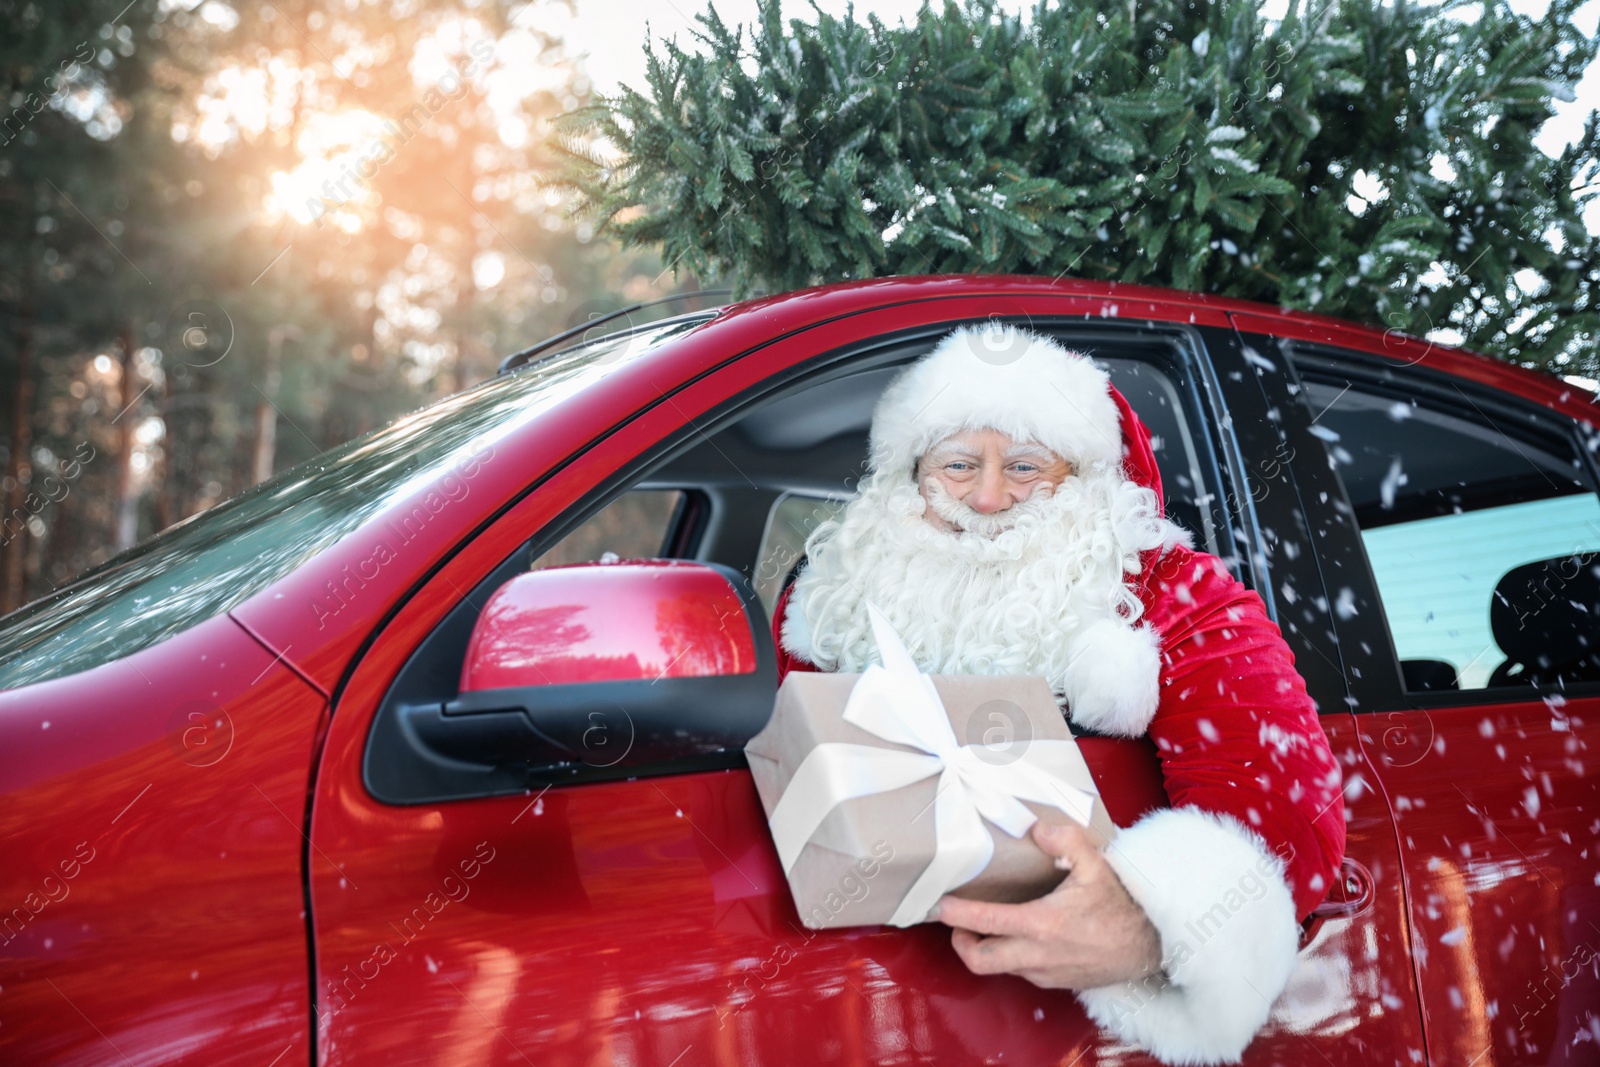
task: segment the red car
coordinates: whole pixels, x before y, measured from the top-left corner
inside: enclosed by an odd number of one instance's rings
[[[992,318],[1025,325],[1097,358],[1155,434],[1169,513],[1261,595],[1288,638],[1345,775],[1349,841],[1343,880],[1305,927],[1299,967],[1247,1063],[1558,1064],[1600,1061],[1600,526],[1593,394],[1556,379],[1403,336],[1238,302],[1143,288],[1019,277],[925,277],[835,285],[677,317],[518,359],[500,376],[326,454],[158,536],[0,623],[0,1063],[483,1064],[1149,1063],[1096,1031],[1070,994],[966,971],[940,925],[810,931],[798,923],[741,750],[770,712],[774,672],[767,613],[800,559],[806,532],[852,490],[874,401],[891,374],[957,325]],[[1087,736],[1080,741],[1119,823],[1162,801],[1153,747]],[[614,567],[611,558],[677,561]]]

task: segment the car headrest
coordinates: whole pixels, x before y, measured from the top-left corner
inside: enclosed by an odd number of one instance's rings
[[[1490,604],[1490,621],[1494,640],[1510,661],[1549,668],[1577,661],[1600,650],[1600,553],[1577,553],[1521,565],[1504,574],[1497,585]]]

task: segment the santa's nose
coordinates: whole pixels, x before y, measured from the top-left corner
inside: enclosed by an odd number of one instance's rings
[[[991,475],[983,477],[968,495],[965,502],[975,511],[981,514],[990,514],[1005,510],[1011,506],[1012,502],[1011,496],[1007,491],[1002,478]]]

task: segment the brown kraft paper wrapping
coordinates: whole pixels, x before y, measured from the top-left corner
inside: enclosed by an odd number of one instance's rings
[[[803,924],[814,929],[887,923],[906,893],[928,865],[935,852],[934,802],[939,776],[935,774],[904,787],[840,802],[812,835],[787,876]],[[843,742],[910,752],[917,750],[885,740],[841,718],[858,675],[792,671],[780,686],[770,723],[746,745],[746,757],[765,811],[770,816],[800,763],[821,742]],[[1036,740],[1072,741],[1070,731],[1044,678],[1036,676],[933,676],[933,681],[958,740],[963,744],[1004,743],[989,762],[1003,767]],[[1028,835],[1019,840],[985,821],[995,845],[993,858],[977,877],[952,891],[953,896],[995,902],[1021,902],[1042,896],[1057,886],[1065,875]],[[1040,746],[1031,756],[1049,760],[1048,768],[1066,783],[1096,793],[1089,836],[1103,847],[1116,833],[1080,752],[1073,746]],[[1059,808],[1023,801],[1043,822],[1060,824],[1075,821]]]

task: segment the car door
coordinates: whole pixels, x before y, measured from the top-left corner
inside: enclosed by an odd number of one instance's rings
[[[750,779],[737,752],[630,777],[521,788],[508,778],[470,775],[408,798],[402,774],[373,791],[374,775],[405,755],[403,732],[385,733],[385,714],[414,680],[419,699],[451,693],[462,659],[429,651],[462,647],[488,594],[629,489],[672,490],[666,464],[697,449],[740,477],[736,439],[721,432],[758,400],[774,400],[842,371],[885,368],[923,351],[954,324],[1000,313],[1038,327],[1071,331],[1096,352],[1127,354],[1126,376],[1139,374],[1138,350],[1181,354],[1180,371],[1151,384],[1151,403],[1183,405],[1183,429],[1199,438],[1169,479],[1202,535],[1256,584],[1273,576],[1259,557],[1257,517],[1239,503],[1249,493],[1245,457],[1230,439],[1223,381],[1206,364],[1196,320],[1232,338],[1220,314],[1179,304],[1124,303],[1128,325],[1105,319],[1105,301],[1045,296],[929,300],[838,318],[777,341],[659,397],[514,504],[424,582],[386,624],[342,688],[316,786],[309,861],[315,937],[319,1048],[325,1062],[590,1063],[968,1062],[977,1059],[1149,1062],[1136,1051],[1105,1044],[1071,997],[1010,978],[977,978],[959,964],[944,926],[810,931],[799,925]],[[1350,895],[1309,930],[1307,963],[1251,1057],[1299,1057],[1308,1041],[1334,1062],[1370,1062],[1364,1049],[1421,1047],[1408,972],[1371,948],[1402,937],[1397,891],[1388,879],[1373,903],[1353,875]],[[1358,766],[1341,684],[1319,689],[1336,749]],[[713,544],[747,543],[746,573],[761,582],[762,512]],[[729,513],[699,515],[685,502],[670,537],[685,554],[707,549],[682,535],[685,521],[715,528]],[[1092,764],[1150,774],[1137,753],[1085,744]],[[1130,822],[1147,799],[1102,776],[1112,814]],[[1393,846],[1392,829],[1374,801],[1360,817],[1384,831],[1351,839]],[[1237,374],[1253,413],[1264,408],[1259,388]],[[749,485],[774,508],[782,493],[776,485]],[[1366,867],[1393,870],[1377,844]],[[1236,344],[1227,359],[1247,366]]]
[[[1376,764],[1361,742],[1349,678],[1361,671],[1334,627],[1339,601],[1323,562],[1326,520],[1317,508],[1323,489],[1306,475],[1304,456],[1313,455],[1319,443],[1291,408],[1298,393],[1292,369],[1269,336],[1207,327],[1202,331],[1220,388],[1225,390],[1241,468],[1234,481],[1245,488],[1227,506],[1239,528],[1239,541],[1251,549],[1257,588],[1281,629],[1318,710],[1319,721],[1342,768],[1347,839],[1341,878],[1304,928],[1299,964],[1284,996],[1276,1003],[1266,1034],[1282,1043],[1259,1040],[1246,1053],[1246,1062],[1269,1062],[1268,1049],[1288,1062],[1327,1060],[1332,1063],[1423,1063],[1428,1056],[1408,941],[1405,885],[1390,804],[1377,785]]]
[[[1315,437],[1298,471],[1326,497],[1312,508],[1335,602],[1334,624],[1349,663],[1361,746],[1394,810],[1406,883],[1412,945],[1433,1062],[1496,1064],[1594,1063],[1600,1032],[1600,981],[1594,954],[1600,943],[1600,789],[1589,754],[1600,740],[1600,675],[1586,649],[1600,642],[1596,623],[1600,506],[1592,462],[1593,430],[1551,406],[1575,407],[1556,385],[1520,380],[1501,367],[1392,337],[1377,345],[1352,333],[1300,328],[1287,345],[1299,398],[1285,411]],[[1543,403],[1495,385],[1516,385]]]

